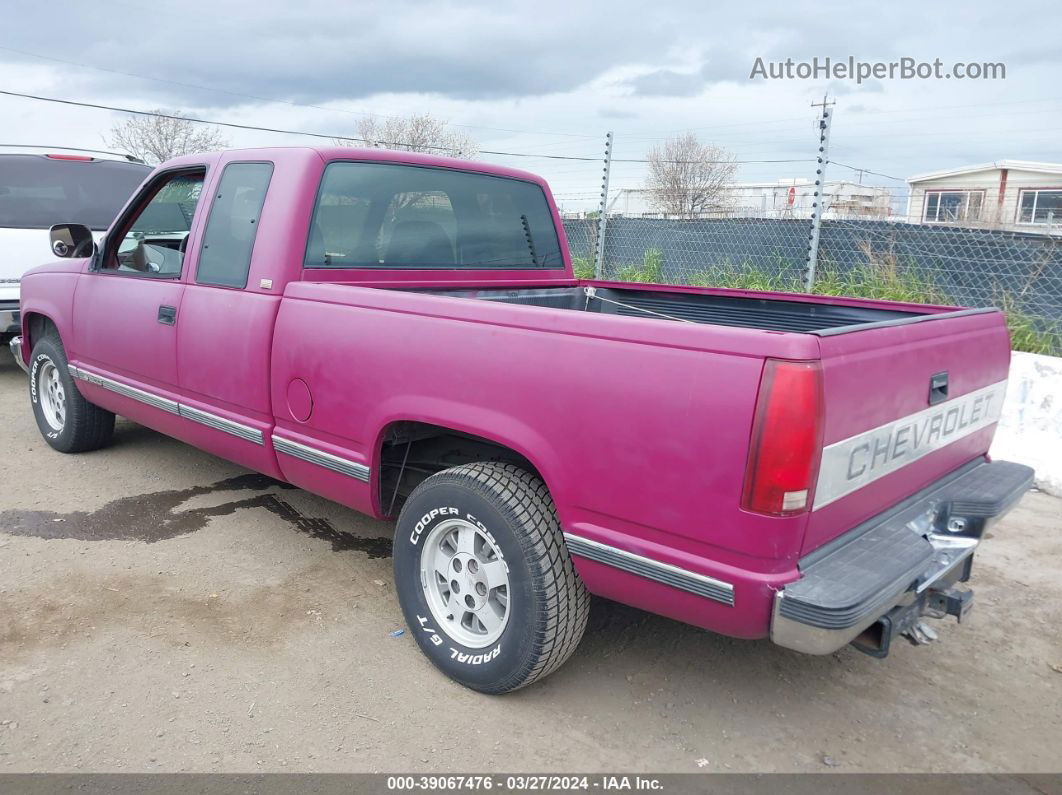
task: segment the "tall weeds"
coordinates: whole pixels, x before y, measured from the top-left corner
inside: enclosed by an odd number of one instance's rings
[[[820,265],[812,294],[861,298],[910,303],[947,305],[955,302],[935,281],[931,273],[900,261],[891,250],[876,251],[867,243],[860,243],[866,262],[843,270],[829,263]],[[773,292],[805,292],[804,287],[791,262],[777,257],[772,265],[763,265],[746,260],[737,264],[726,261],[700,269],[683,280],[687,285]],[[994,302],[1005,312],[1014,350],[1058,356],[1062,356],[1062,324],[1046,322],[1024,309],[1023,294],[999,289]],[[614,278],[619,281],[661,283],[665,281],[662,252],[656,248],[645,250],[641,264],[620,267]],[[593,265],[586,259],[574,261],[577,278],[593,278]]]

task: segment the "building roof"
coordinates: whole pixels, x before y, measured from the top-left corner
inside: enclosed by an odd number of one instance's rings
[[[1050,174],[1062,174],[1062,163],[1053,163],[1005,159],[998,161],[915,175],[907,178],[906,182],[910,184],[983,171],[999,170],[1003,169],[1039,172]]]

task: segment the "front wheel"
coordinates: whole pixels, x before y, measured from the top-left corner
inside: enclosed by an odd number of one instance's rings
[[[582,637],[588,615],[589,595],[576,572],[567,550],[553,504],[545,484],[536,475],[511,464],[484,462],[455,467],[429,477],[415,489],[400,513],[394,550],[395,582],[403,613],[422,651],[449,677],[477,691],[498,694],[521,688],[554,671],[571,655]]]
[[[106,445],[112,437],[116,415],[87,401],[78,390],[68,370],[66,355],[61,342],[53,333],[41,337],[34,345],[30,363],[29,381],[31,401],[36,421],[42,435],[51,447],[63,453],[75,453],[97,449]]]

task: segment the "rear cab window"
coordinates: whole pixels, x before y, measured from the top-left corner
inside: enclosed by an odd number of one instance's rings
[[[326,165],[312,218],[304,264],[306,268],[459,269],[506,269],[563,268],[564,262],[552,214],[544,192],[538,184],[517,179],[450,169],[400,164],[339,161]]]

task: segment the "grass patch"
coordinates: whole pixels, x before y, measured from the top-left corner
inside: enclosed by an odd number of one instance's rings
[[[820,265],[812,293],[816,295],[863,298],[888,301],[947,305],[955,303],[934,280],[931,274],[911,265],[901,265],[891,253],[875,253],[868,246],[862,249],[867,260],[864,264],[843,270],[829,264]],[[792,263],[779,257],[774,265],[765,266],[746,261],[736,264],[725,262],[704,268],[690,275],[684,283],[694,286],[777,292],[805,292],[802,280],[793,273],[799,270]],[[998,293],[995,302],[1005,312],[1014,350],[1062,357],[1062,326],[1026,312],[1018,295],[1004,291]],[[645,251],[641,265],[620,266],[614,278],[619,281],[664,283],[662,252],[656,248]],[[593,265],[584,259],[589,275],[580,275],[580,266],[576,263],[576,277],[593,278]]]
[[[1003,293],[997,299],[997,303],[1006,315],[1013,350],[1053,356],[1062,356],[1062,326],[1058,323],[1045,323],[1022,309],[1017,298],[1009,293]]]
[[[595,264],[589,257],[573,257],[572,260],[574,275],[576,279],[587,280],[595,279]]]
[[[664,280],[662,275],[663,261],[662,252],[658,249],[653,248],[645,251],[643,255],[643,260],[641,266],[631,265],[621,267],[617,274],[617,280],[622,281],[648,283],[660,283]]]

